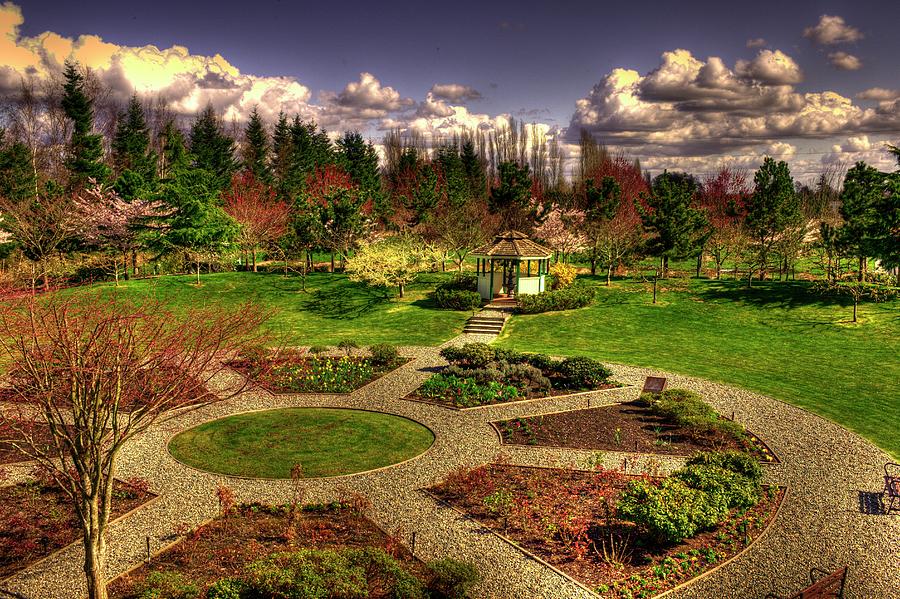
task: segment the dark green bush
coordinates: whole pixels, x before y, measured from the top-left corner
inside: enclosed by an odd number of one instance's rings
[[[656,398],[648,397],[641,398],[650,404],[652,412],[679,426],[686,427],[692,437],[700,439],[714,437],[722,435],[741,440],[747,438],[743,425],[721,418],[715,410],[698,395],[690,391],[682,389],[672,389],[665,391]]]
[[[481,307],[482,303],[481,295],[476,291],[472,291],[457,289],[445,289],[437,288],[429,295],[439,308],[463,311],[475,310]]]
[[[723,495],[718,493],[711,494],[702,490],[691,488],[682,480],[675,476],[664,480],[657,485],[650,481],[640,480],[630,482],[618,502],[617,509],[620,517],[633,522],[644,529],[655,538],[666,543],[677,543],[693,536],[699,532],[713,527],[725,519],[728,513],[728,508]]]
[[[518,295],[518,311],[525,314],[533,314],[551,311],[569,310],[587,306],[593,301],[595,293],[594,287],[583,285],[574,285],[567,288],[530,295]]]
[[[758,503],[760,496],[760,483],[746,477],[716,465],[702,464],[693,464],[680,469],[672,475],[683,481],[692,488],[700,490],[710,494],[720,494],[729,508],[749,508]]]
[[[757,484],[760,484],[762,480],[762,469],[758,461],[748,454],[743,452],[731,450],[727,451],[700,452],[696,454],[687,461],[687,466],[698,465],[710,465],[720,467],[740,475]]]
[[[314,345],[309,348],[309,353],[316,354],[325,353],[329,351],[329,347],[320,345]]]
[[[467,562],[447,558],[440,560],[432,561],[427,564],[430,575],[428,586],[431,599],[470,599],[472,588],[479,582],[480,576],[474,565]]]
[[[485,368],[471,368],[455,365],[451,365],[442,370],[441,374],[446,377],[455,376],[462,378],[471,378],[478,382],[483,384],[491,382],[502,382],[504,377],[503,372],[493,366]]]
[[[241,581],[236,579],[226,578],[218,581],[208,588],[206,594],[206,599],[242,599],[241,594],[246,590],[246,585]]]
[[[477,368],[484,368],[495,360],[495,352],[494,348],[485,343],[476,342],[457,347],[451,346],[441,350],[440,355],[445,359],[452,364],[465,365]]]
[[[504,361],[513,364],[521,363],[527,361],[527,355],[512,349],[492,346],[494,351],[494,359],[498,361]]]
[[[586,356],[577,356],[562,360],[556,368],[556,372],[563,380],[563,386],[569,389],[592,389],[607,382],[612,375],[611,371],[600,362]]]
[[[350,339],[346,339],[339,342],[337,346],[339,350],[340,349],[344,351],[349,355],[353,349],[358,349],[360,346],[358,342],[354,340]]]
[[[548,355],[544,354],[524,354],[524,358],[526,362],[545,373],[551,373],[555,372],[559,365],[559,361],[554,359]]]
[[[549,391],[551,387],[551,382],[540,370],[528,364],[507,364],[501,371],[502,380],[517,387],[521,391],[525,391],[527,388],[532,387],[542,391]]]
[[[390,365],[397,361],[399,358],[399,353],[396,347],[390,344],[384,343],[369,346],[369,351],[374,365],[382,367]]]
[[[200,593],[197,586],[180,573],[172,571],[157,571],[149,574],[143,584],[139,599],[194,599],[199,597]]]

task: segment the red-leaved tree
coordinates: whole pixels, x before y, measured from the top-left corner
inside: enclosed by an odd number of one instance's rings
[[[253,272],[257,272],[257,251],[262,246],[273,243],[286,234],[290,220],[290,208],[286,202],[278,200],[275,190],[255,178],[251,171],[244,171],[234,175],[230,185],[223,193],[224,211],[241,225],[238,237],[238,243],[244,256],[244,264],[247,264],[249,255]]]
[[[8,432],[4,441],[13,446],[27,459],[34,460],[71,500],[83,535],[86,588],[90,599],[106,599],[106,535],[113,499],[113,482],[117,472],[117,460],[123,446],[165,416],[169,411],[203,402],[219,401],[240,392],[240,388],[212,395],[207,383],[223,369],[223,361],[261,342],[259,329],[268,314],[249,305],[231,310],[219,308],[193,308],[178,316],[153,301],[140,305],[96,294],[54,295],[5,300],[0,308],[0,363],[11,365],[5,377],[14,403],[0,411],[0,429]]]
[[[716,265],[716,279],[720,278],[723,263],[729,258],[734,259],[738,258],[748,243],[743,224],[746,213],[745,202],[751,192],[746,172],[723,167],[715,175],[708,178],[703,182],[698,198],[700,206],[706,210],[712,230],[711,234],[706,243],[706,250],[712,255]]]

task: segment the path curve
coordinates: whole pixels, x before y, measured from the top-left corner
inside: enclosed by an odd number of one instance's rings
[[[195,526],[217,515],[216,484],[228,484],[239,502],[288,502],[292,494],[290,482],[239,478],[204,473],[177,462],[165,449],[172,435],[207,421],[247,411],[288,407],[338,407],[370,409],[411,418],[431,428],[437,439],[428,451],[406,462],[371,472],[307,481],[307,501],[329,501],[349,492],[365,493],[372,503],[371,517],[387,532],[417,533],[416,554],[424,560],[448,556],[475,561],[485,578],[477,597],[508,599],[590,598],[591,594],[421,492],[459,466],[473,466],[497,459],[513,464],[578,467],[594,454],[590,451],[549,448],[503,446],[489,422],[510,418],[601,405],[636,399],[640,383],[649,374],[668,376],[671,386],[696,390],[722,413],[735,413],[735,418],[761,437],[782,460],[764,467],[766,482],[791,488],[782,508],[767,534],[736,559],[666,597],[707,599],[761,598],[771,591],[784,596],[805,586],[810,568],[850,567],[846,597],[864,599],[892,599],[900,595],[900,516],[870,515],[859,511],[860,492],[878,492],[882,488],[881,467],[891,457],[854,433],[802,409],[735,387],[650,369],[613,365],[614,377],[632,387],[461,411],[400,399],[419,386],[442,362],[438,347],[408,347],[400,350],[413,361],[349,395],[313,394],[274,395],[254,388],[235,398],[179,415],[155,426],[122,450],[119,477],[142,476],[160,498],[110,526],[109,574],[113,576],[139,564],[145,556],[148,535],[154,552],[177,540],[173,533],[179,525]],[[6,581],[3,588],[33,599],[70,598],[83,594],[80,546],[76,543]],[[648,457],[631,453],[602,452],[606,467],[617,468],[625,456],[636,469]],[[462,335],[443,345],[491,340],[489,336]],[[682,458],[659,459],[664,473],[680,466]],[[234,385],[237,373],[217,378],[219,390]]]

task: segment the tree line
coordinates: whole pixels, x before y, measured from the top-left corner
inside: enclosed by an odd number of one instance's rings
[[[351,254],[379,236],[403,236],[400,246],[436,256],[461,270],[470,252],[501,229],[519,229],[552,246],[563,260],[583,258],[595,275],[602,268],[608,281],[617,268],[649,255],[659,260],[659,276],[667,276],[671,260],[696,259],[698,276],[706,257],[712,260],[719,278],[728,264],[751,280],[789,276],[801,256],[813,256],[829,280],[839,280],[853,270],[861,281],[872,258],[889,271],[900,266],[898,243],[898,175],[860,163],[845,172],[828,171],[811,187],[795,183],[785,162],[767,158],[753,175],[726,167],[704,180],[681,172],[664,172],[652,179],[637,161],[610,152],[585,132],[581,136],[579,160],[571,177],[564,177],[561,147],[538,128],[514,121],[493,131],[464,131],[430,143],[414,134],[391,131],[383,138],[381,153],[355,130],[333,137],[314,122],[282,113],[274,124],[266,124],[254,108],[243,128],[226,122],[208,105],[188,123],[135,97],[101,127],[94,109],[103,95],[91,73],[69,62],[57,87],[39,94],[24,83],[19,97],[8,102],[6,126],[0,132],[0,224],[6,237],[0,247],[5,265],[27,264],[23,277],[47,287],[59,264],[115,279],[158,270],[201,273],[202,268],[257,268],[260,251],[284,267],[306,273],[314,266],[316,252],[330,255],[330,271],[344,266]]]

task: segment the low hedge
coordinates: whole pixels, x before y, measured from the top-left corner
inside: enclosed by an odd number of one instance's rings
[[[646,394],[641,399],[649,404],[652,412],[675,424],[686,428],[691,436],[700,439],[720,435],[729,436],[737,440],[741,441],[746,439],[746,432],[743,426],[738,423],[721,418],[718,413],[697,394],[683,389],[670,389],[657,396]]]
[[[531,314],[580,308],[590,305],[593,301],[595,294],[595,287],[584,285],[574,285],[567,288],[543,292],[538,294],[517,296],[519,313]]]
[[[477,290],[477,279],[474,275],[462,274],[449,281],[439,284],[430,296],[437,306],[444,309],[461,310],[474,310],[481,307],[482,299]]]

